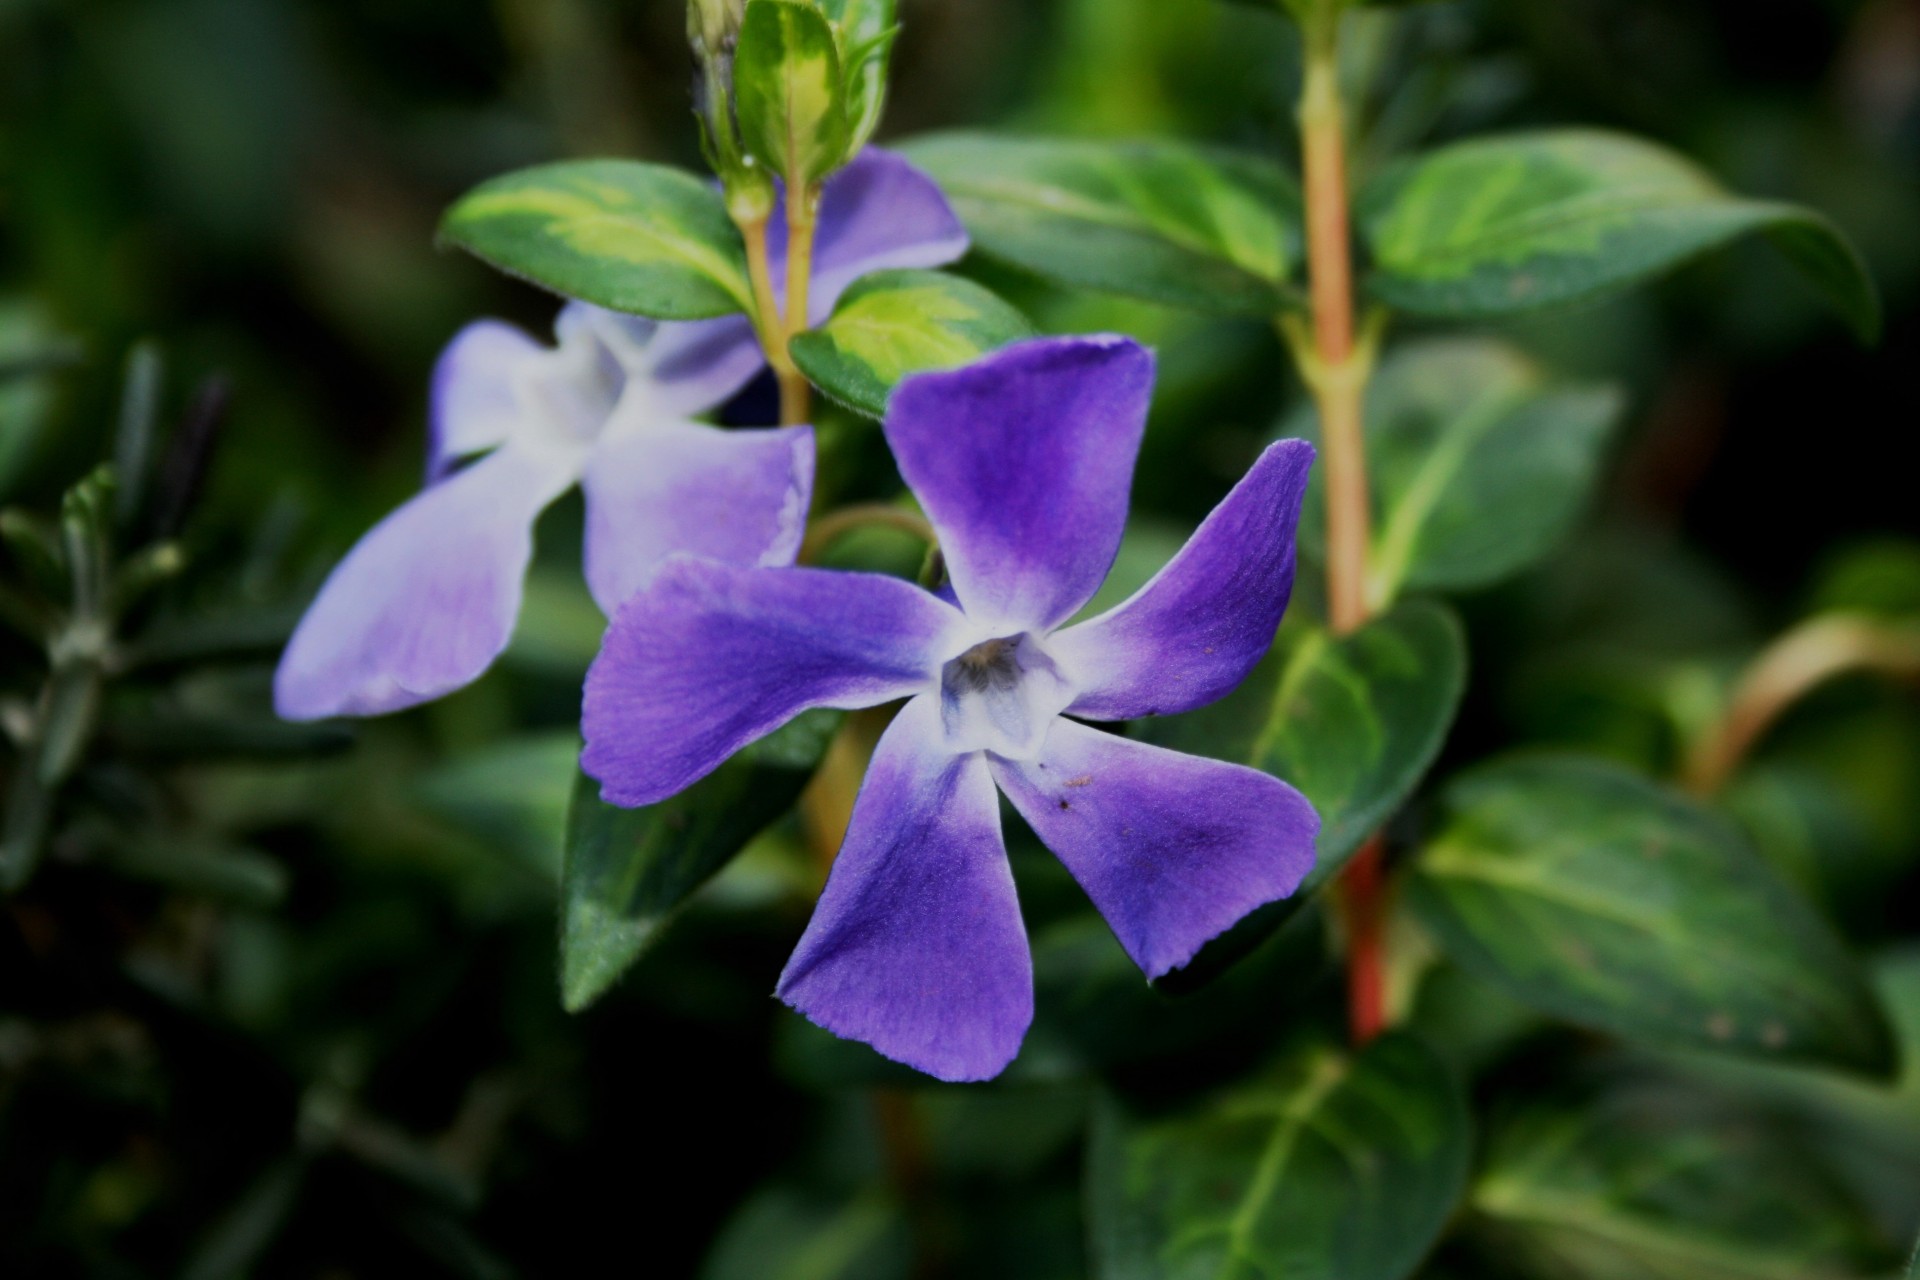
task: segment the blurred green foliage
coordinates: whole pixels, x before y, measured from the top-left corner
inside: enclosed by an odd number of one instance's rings
[[[117,613],[111,677],[49,821],[42,874],[0,909],[0,1274],[39,1277],[545,1275],[614,1267],[656,1275],[890,1277],[935,1264],[951,1276],[1070,1277],[1127,1248],[1080,1201],[1087,1136],[1134,1124],[1177,1147],[1187,1111],[1260,1062],[1302,1063],[1341,1020],[1318,907],[1250,940],[1245,960],[1192,996],[1149,991],[1045,851],[1014,834],[1014,866],[1035,948],[1040,1018],[1008,1078],[990,1089],[937,1088],[805,1025],[767,997],[817,888],[794,821],[778,822],[684,909],[620,986],[581,1017],[563,1013],[552,952],[580,678],[602,624],[578,579],[578,506],[547,516],[521,635],[488,678],[435,706],[337,735],[290,734],[266,718],[271,655],[326,566],[419,481],[426,374],[441,343],[476,313],[545,325],[552,302],[432,243],[444,207],[484,178],[537,161],[607,155],[696,163],[684,8],[674,0],[0,0],[0,506],[96,521],[120,576],[153,544],[177,545],[187,569]],[[1350,44],[1355,84],[1365,82],[1363,179],[1409,152],[1494,128],[1593,125],[1638,131],[1694,157],[1738,190],[1821,208],[1859,245],[1888,308],[1882,347],[1857,349],[1764,245],[1739,245],[1646,292],[1477,331],[1502,365],[1619,387],[1625,418],[1589,516],[1544,564],[1461,597],[1473,669],[1439,776],[1511,745],[1578,749],[1666,777],[1764,639],[1801,617],[1842,608],[1910,620],[1920,611],[1920,525],[1898,443],[1920,414],[1920,21],[1902,0],[1461,0],[1364,15]],[[1894,1274],[1920,1227],[1920,704],[1886,681],[1849,676],[1793,709],[1728,793],[1726,810],[1868,961],[1906,1052],[1896,1083],[1621,1045],[1544,1019],[1439,952],[1409,917],[1397,995],[1493,1128],[1482,1137],[1459,1227],[1423,1274],[1440,1277],[1813,1277]],[[951,129],[1174,138],[1289,156],[1297,40],[1271,13],[1201,0],[905,0],[882,140]],[[1143,580],[1304,401],[1266,324],[1067,292],[980,257],[965,267],[1050,330],[1122,329],[1158,346],[1163,369],[1121,572]],[[36,595],[0,631],[0,707],[10,785],[57,667],[33,634]],[[893,474],[849,413],[821,424],[833,500],[893,496]],[[68,563],[38,564],[24,535],[3,563],[64,610]],[[873,565],[903,557],[880,537],[843,552]],[[74,487],[111,457],[120,489]]]

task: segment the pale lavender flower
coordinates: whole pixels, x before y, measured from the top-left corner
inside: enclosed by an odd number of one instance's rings
[[[1147,976],[1165,975],[1256,906],[1292,894],[1312,864],[1319,819],[1298,791],[1256,770],[1161,749],[1081,724],[1187,711],[1225,696],[1268,651],[1291,591],[1296,523],[1313,449],[1299,440],[1272,445],[1163,571],[1128,601],[1091,621],[1065,626],[1105,579],[1120,542],[1154,374],[1151,355],[1125,338],[1074,338],[1025,342],[958,372],[921,375],[900,386],[884,427],[902,474],[936,529],[951,583],[940,595],[887,576],[793,568],[748,568],[677,556],[618,613],[587,682],[583,765],[617,805],[653,804],[698,780],[735,751],[811,707],[857,708],[908,700],[879,743],[842,849],[812,920],[777,985],[780,997],[820,1025],[945,1080],[991,1078],[1016,1055],[1034,1009],[1031,959],[1003,844],[996,784],[1080,883]]]
[[[536,516],[577,483],[586,498],[585,572],[595,600],[610,614],[671,554],[685,551],[744,566],[792,563],[803,534],[815,460],[810,428],[725,431],[693,421],[733,397],[765,364],[757,336],[744,315],[694,323],[658,323],[574,302],[560,312],[554,348],[496,320],[475,323],[453,339],[434,374],[427,488],[372,530],[336,568],[293,636],[275,678],[276,709],[289,720],[390,712],[442,696],[478,677],[506,647],[518,615]],[[897,157],[871,149],[827,183],[820,207],[812,319],[819,322],[853,280],[876,269],[937,266],[965,253],[966,235],[934,183]],[[774,236],[775,278],[784,280],[785,238]]]

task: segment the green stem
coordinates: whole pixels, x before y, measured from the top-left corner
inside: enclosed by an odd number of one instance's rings
[[[787,199],[788,242],[785,345],[809,327],[811,284],[815,237],[817,192],[796,186]],[[782,423],[795,424],[808,422],[811,412],[811,385],[796,369],[794,379],[781,382]]]
[[[1741,677],[1724,714],[1693,743],[1683,767],[1682,780],[1688,791],[1707,799],[1722,791],[1762,738],[1792,706],[1830,679],[1854,671],[1878,671],[1898,678],[1920,679],[1920,632],[1887,626],[1869,618],[1852,615],[1829,615],[1809,621],[1784,634],[1758,656]]]
[[[922,516],[904,508],[882,503],[869,503],[840,508],[816,519],[809,527],[797,557],[800,564],[816,564],[834,542],[858,528],[878,526],[891,528],[913,535],[932,547],[937,541],[932,525]]]

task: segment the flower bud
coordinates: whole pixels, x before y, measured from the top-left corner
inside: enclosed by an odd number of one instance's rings
[[[710,55],[724,57],[730,61],[743,19],[746,0],[689,0],[688,24],[690,37],[697,57],[704,63]]]

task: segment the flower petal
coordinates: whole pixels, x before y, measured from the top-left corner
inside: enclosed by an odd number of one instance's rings
[[[946,1081],[986,1080],[998,1074],[1016,1055],[1033,1015],[1032,962],[1000,830],[998,801],[982,754],[953,755],[942,748],[937,705],[931,696],[912,700],[881,739],[854,809],[849,832],[812,919],[778,983],[780,999],[836,1035],[865,1042],[884,1055]]]
[[[880,575],[788,568],[751,569],[678,555],[666,561],[649,584],[620,607],[587,678],[583,722],[585,771],[603,783],[602,798],[624,807],[650,804],[676,793],[709,773],[737,750],[813,707],[865,708],[937,687],[940,662],[953,651],[964,621],[955,610],[912,584]]]
[[[1296,790],[1260,771],[1139,743],[1063,719],[1054,725],[1045,748],[1035,762],[1015,763],[993,758],[994,776],[1017,809],[1084,888],[1129,954],[1151,980],[1185,964],[1209,941],[1259,905],[1291,895],[1314,864],[1319,818]]]
[[[446,347],[436,363],[432,381],[427,475],[430,482],[443,478],[461,457],[496,447],[513,435],[526,414],[515,382],[523,361],[542,355],[546,349],[517,327],[495,320],[482,320],[466,326]]]
[[[610,351],[627,374],[626,400],[648,404],[652,416],[662,420],[680,420],[715,409],[738,393],[767,364],[752,323],[743,314],[692,322],[662,322],[571,302],[557,326],[563,340],[591,337]]]
[[[596,600],[609,616],[649,579],[665,557],[680,551],[747,567],[791,564],[803,538],[813,475],[814,452],[811,428],[724,430],[692,423],[649,422],[611,431],[589,456],[583,478],[587,510],[584,570]]]
[[[532,544],[532,526],[539,512],[571,484],[574,475],[552,457],[508,446],[420,493],[381,522],[337,566],[297,628],[276,672],[275,701],[279,715],[291,720],[386,713],[437,698],[476,679],[506,647],[517,615]]]
[[[870,147],[828,181],[822,194],[816,233],[814,278],[810,304],[810,324],[826,320],[841,294],[860,277],[882,269],[931,268],[957,260],[967,252],[968,234],[934,180],[899,156]],[[778,220],[784,235],[784,217]],[[785,243],[779,251],[784,262]]]
[[[970,246],[967,232],[934,180],[898,155],[870,146],[825,183],[816,222],[813,274],[809,294],[809,325],[824,323],[845,290],[862,276],[881,270],[937,267],[960,259]],[[775,295],[784,308],[788,235],[783,187],[768,223],[768,251]]]
[[[1150,352],[1128,338],[1106,337],[1040,339],[1013,345],[960,370],[919,375],[903,382],[891,399],[884,429],[902,474],[933,522],[957,596],[970,616],[984,625],[1045,631],[1067,619],[1091,598],[1113,563],[1123,531],[1133,470],[1144,429],[1155,367]]]
[[[1169,564],[1135,595],[1101,616],[1057,633],[1049,645],[1080,690],[1068,713],[1102,721],[1186,711],[1215,701],[1236,687],[1269,650],[1290,596],[1294,577],[1296,528],[1314,451],[1305,441],[1289,440],[1272,444]]]

